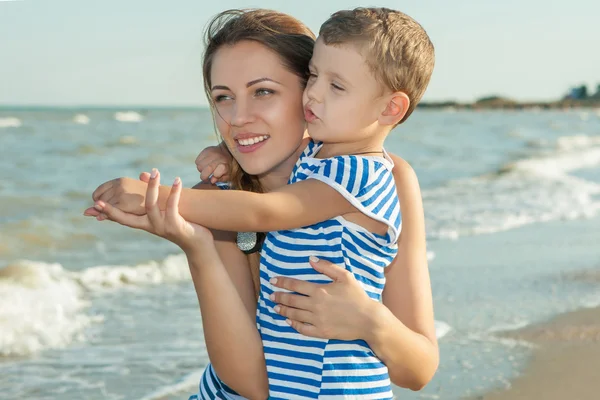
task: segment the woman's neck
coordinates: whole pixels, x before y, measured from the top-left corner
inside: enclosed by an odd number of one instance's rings
[[[269,171],[264,174],[259,176],[259,180],[264,192],[268,192],[276,190],[286,185],[289,179],[295,165],[300,156],[308,144],[309,138],[306,134],[305,136],[296,150],[293,154],[281,163]]]

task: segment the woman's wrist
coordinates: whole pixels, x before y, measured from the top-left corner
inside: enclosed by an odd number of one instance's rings
[[[369,299],[370,303],[368,306],[363,309],[363,315],[361,326],[360,338],[368,343],[372,347],[377,345],[381,341],[382,333],[385,332],[387,321],[387,315],[389,311],[382,303]]]
[[[209,262],[217,257],[218,259],[218,254],[214,242],[211,237],[206,239],[198,239],[194,240],[190,243],[185,245],[180,245],[180,247],[184,252],[189,261],[195,264],[199,262]]]

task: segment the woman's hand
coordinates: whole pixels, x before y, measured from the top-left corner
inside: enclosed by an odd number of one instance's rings
[[[97,211],[106,215],[108,219],[129,227],[146,231],[166,239],[176,244],[186,252],[201,249],[203,245],[212,244],[213,240],[211,232],[203,226],[190,223],[181,217],[178,208],[182,185],[181,180],[176,178],[168,198],[165,211],[161,211],[158,204],[160,177],[158,170],[154,169],[150,175],[145,196],[145,215],[136,215],[122,211],[108,203],[97,201],[94,206]]]
[[[370,313],[376,302],[369,297],[360,284],[350,272],[327,261],[311,257],[310,264],[316,270],[333,279],[333,283],[323,284],[317,284],[287,277],[277,277],[274,286],[292,291],[299,294],[280,292],[273,293],[272,301],[279,304],[274,308],[277,313],[288,318],[288,322],[295,330],[307,336],[330,339],[349,340],[364,339],[368,334]]]

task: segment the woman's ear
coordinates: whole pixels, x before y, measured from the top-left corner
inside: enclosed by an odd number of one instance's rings
[[[403,92],[396,92],[388,96],[388,101],[384,110],[379,117],[379,123],[382,125],[390,125],[394,126],[402,120],[406,114],[409,108],[410,104],[410,100],[408,96]]]

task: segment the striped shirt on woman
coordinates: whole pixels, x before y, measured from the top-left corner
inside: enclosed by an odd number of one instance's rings
[[[359,211],[373,219],[385,223],[388,227],[386,235],[375,234],[341,216],[306,227],[268,233],[262,246],[260,269],[260,291],[257,312],[257,324],[263,342],[269,382],[270,399],[340,399],[344,398],[389,399],[393,397],[387,368],[363,340],[345,341],[308,337],[297,332],[285,322],[286,318],[276,313],[273,308],[276,304],[268,298],[277,289],[268,282],[274,277],[285,276],[316,283],[328,283],[332,280],[313,269],[309,263],[310,255],[343,266],[353,274],[371,299],[380,301],[385,282],[384,270],[393,260],[397,252],[397,240],[401,226],[400,208],[392,172],[393,164],[389,157],[340,156],[324,159],[314,158],[323,144],[311,141],[295,165],[289,184],[309,179],[317,179],[329,185],[341,194]],[[199,398],[239,399],[232,390],[221,389],[218,394],[210,394],[204,381],[216,387],[207,377],[217,380],[215,372],[208,369],[200,385]]]

